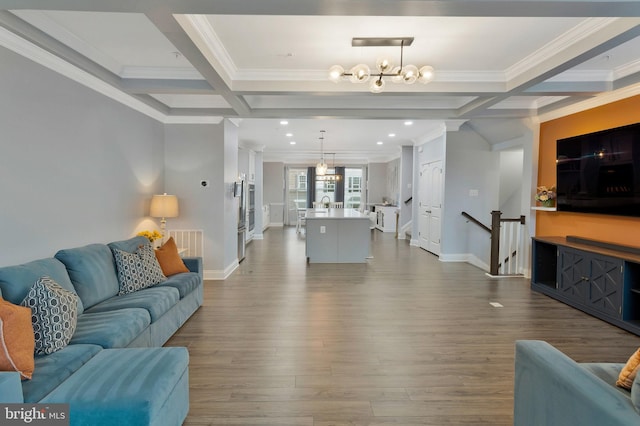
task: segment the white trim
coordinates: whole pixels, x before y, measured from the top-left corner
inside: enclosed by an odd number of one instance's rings
[[[230,276],[239,266],[238,260],[236,259],[228,266],[223,270],[204,270],[203,275],[204,280],[218,280],[216,281],[224,280]]]
[[[560,118],[576,113],[601,106],[631,97],[640,94],[640,84],[636,84],[625,88],[610,92],[602,93],[584,101],[576,103],[566,107],[554,110],[548,113],[542,114],[538,116],[541,123]]]
[[[438,259],[442,262],[463,262],[468,263],[485,271],[490,271],[489,265],[476,256],[472,254],[468,253],[463,253],[459,254],[441,254]]]
[[[4,28],[0,28],[0,45],[57,73],[124,105],[164,124],[218,124],[223,117],[217,117],[171,116],[166,115],[160,112],[130,95],[125,93],[113,86],[37,46],[21,38]]]
[[[571,29],[525,58],[507,69],[505,73],[508,80],[512,80],[544,62],[558,53],[563,51],[569,48],[578,42],[597,32],[615,22],[618,18],[587,18]]]
[[[192,39],[198,48],[202,50],[204,55],[212,66],[229,87],[232,87],[233,80],[238,71],[237,67],[212,26],[206,15],[190,14],[192,15],[174,15],[175,19],[183,29]]]
[[[120,74],[120,78],[139,79],[164,79],[171,80],[175,79],[186,80],[204,80],[203,76],[195,69],[186,67],[161,67],[129,66],[123,68]]]

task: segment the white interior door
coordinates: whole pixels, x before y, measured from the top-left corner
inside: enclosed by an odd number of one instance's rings
[[[440,255],[441,223],[442,197],[442,161],[438,160],[433,162],[422,164],[420,170],[420,189],[419,212],[419,243],[420,247],[436,255]]]

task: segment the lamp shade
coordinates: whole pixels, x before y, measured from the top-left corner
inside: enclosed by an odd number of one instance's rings
[[[178,201],[177,196],[173,195],[168,195],[165,193],[161,195],[154,195],[152,198],[150,208],[150,216],[153,217],[166,218],[177,217],[179,213]]]

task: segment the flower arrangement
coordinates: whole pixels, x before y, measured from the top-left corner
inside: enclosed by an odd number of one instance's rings
[[[543,206],[548,207],[552,207],[555,203],[556,194],[556,190],[555,186],[548,187],[544,186],[537,187],[537,192],[535,197],[536,201],[540,202]]]
[[[158,239],[162,238],[162,234],[156,230],[152,231],[145,230],[137,233],[137,236],[143,236],[149,239],[150,243]]]

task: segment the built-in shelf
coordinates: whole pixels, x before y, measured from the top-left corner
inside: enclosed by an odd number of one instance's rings
[[[532,210],[545,211],[557,211],[557,207],[550,207],[536,206],[532,206],[531,208]]]

